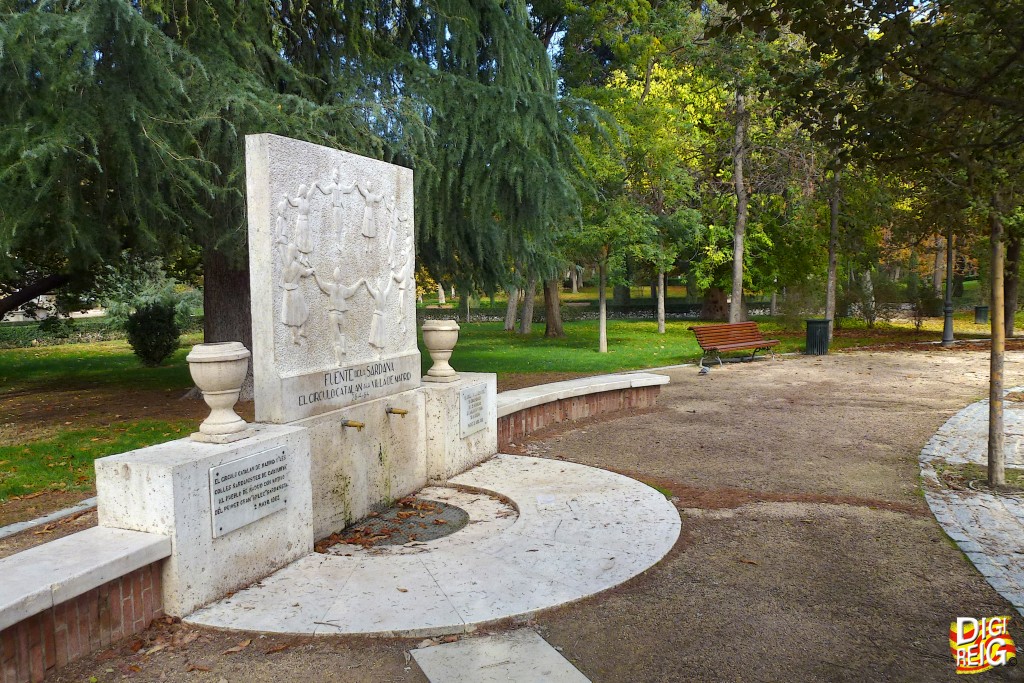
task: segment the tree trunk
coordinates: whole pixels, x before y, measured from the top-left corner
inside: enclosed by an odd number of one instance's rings
[[[442,284],[438,283],[437,287],[438,295],[438,305],[445,305],[446,301],[445,290]]]
[[[510,332],[515,330],[515,323],[520,296],[520,290],[516,287],[512,287],[507,289],[508,300],[504,324],[504,331]]]
[[[70,281],[70,276],[58,273],[45,276],[24,286],[10,294],[0,299],[0,318],[28,302],[61,286]]]
[[[520,322],[519,334],[524,335],[531,334],[536,290],[536,277],[532,276],[528,278],[525,289]]]
[[[839,213],[841,197],[840,191],[841,169],[836,168],[833,172],[832,180],[833,184],[832,191],[829,199],[830,221],[830,230],[828,248],[828,260],[827,283],[825,314],[826,319],[830,320],[829,329],[829,340],[831,341],[834,325],[836,306],[837,272],[837,265],[839,241]]]
[[[748,208],[748,197],[744,180],[744,161],[746,137],[747,115],[745,104],[745,94],[738,87],[735,94],[736,108],[736,124],[732,151],[734,171],[733,179],[737,204],[737,211],[734,232],[734,242],[732,288],[732,297],[729,310],[729,323],[742,322],[746,317],[743,307],[743,270],[744,242]]]
[[[599,302],[599,353],[607,353],[607,307],[606,284],[606,262],[602,259],[598,267],[599,273],[598,280]]]
[[[1004,282],[1004,297],[1005,313],[1004,326],[1006,338],[1014,337],[1015,315],[1018,304],[1018,298],[1020,275],[1020,259],[1024,241],[1021,234],[1014,230],[1006,235]]]
[[[462,291],[459,301],[459,308],[462,313],[463,320],[466,324],[470,322],[471,309],[471,294],[467,291]]]
[[[771,296],[770,305],[770,315],[775,317],[778,313],[778,291],[773,291]]]
[[[664,335],[666,331],[665,318],[665,274],[664,269],[659,269],[656,283],[657,293],[657,311],[658,333]]]
[[[727,320],[728,310],[727,296],[721,288],[715,287],[711,287],[704,293],[700,315],[700,319],[704,321],[722,321]]]
[[[686,272],[686,298],[690,303],[697,301],[700,295],[695,271],[692,268]]]
[[[625,305],[630,303],[631,299],[631,294],[630,287],[625,285],[613,285],[613,300],[616,305]]]
[[[945,251],[943,247],[943,241],[942,237],[937,235],[934,242],[935,248],[935,253],[933,273],[933,291],[935,297],[940,297],[942,293],[943,270],[944,262],[944,257]]]
[[[235,264],[214,248],[208,247],[204,250],[203,275],[204,317],[204,343],[239,341],[252,351],[252,323],[250,303],[250,282],[247,264]],[[248,372],[239,399],[245,401],[254,399],[253,388],[252,361],[250,356]],[[272,311],[267,311],[266,315],[272,315]]]
[[[579,271],[575,263],[571,267],[570,274],[571,290],[573,294],[578,293],[579,285]]]
[[[545,320],[545,337],[563,337],[565,336],[560,309],[560,301],[559,292],[561,283],[559,277],[554,277],[545,281],[544,286]]]
[[[988,450],[988,484],[993,487],[1005,485],[1004,421],[1003,416],[1003,386],[1004,354],[1005,350],[1004,301],[1003,225],[1001,215],[995,210],[991,218],[991,300],[990,304],[991,318],[990,390]]]
[[[862,285],[863,295],[861,304],[862,306],[862,312],[866,323],[869,328],[873,328],[876,320],[877,314],[873,289],[873,284],[870,269],[864,271],[862,278]]]

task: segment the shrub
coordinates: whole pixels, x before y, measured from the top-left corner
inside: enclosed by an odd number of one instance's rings
[[[158,366],[179,347],[180,330],[175,320],[175,306],[168,302],[155,302],[140,307],[128,317],[125,327],[129,343],[135,353],[145,365],[152,367]]]
[[[46,337],[57,339],[67,339],[75,330],[75,322],[69,317],[64,317],[57,315],[51,315],[40,322],[38,326],[38,331]]]

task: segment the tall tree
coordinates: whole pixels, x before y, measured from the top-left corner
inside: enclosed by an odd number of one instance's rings
[[[539,253],[557,237],[549,229],[577,210],[572,122],[585,121],[591,113],[572,98],[558,97],[550,59],[531,27],[526,2],[438,0],[381,4],[367,0],[310,0],[300,3],[237,3],[226,0],[98,0],[89,3],[4,0],[0,6],[0,70],[11,76],[0,80],[0,97],[9,105],[0,112],[0,280],[9,294],[88,276],[91,268],[126,249],[165,254],[192,242],[202,245],[211,309],[206,320],[223,319],[217,301],[238,310],[246,289],[242,139],[245,133],[271,131],[408,165],[416,170],[418,253],[432,273],[465,289],[471,286],[496,287],[506,276],[501,265],[521,249]],[[217,333],[239,338],[249,325],[238,319]]]

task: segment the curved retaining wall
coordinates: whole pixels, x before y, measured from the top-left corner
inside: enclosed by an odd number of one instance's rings
[[[661,386],[670,382],[666,375],[639,372],[583,378],[504,392],[498,395],[498,446],[499,452],[518,440],[551,425],[629,409],[641,409],[655,406]]]

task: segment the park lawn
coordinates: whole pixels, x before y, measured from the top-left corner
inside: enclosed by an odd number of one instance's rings
[[[93,461],[98,458],[184,437],[193,431],[196,425],[191,421],[144,420],[130,423],[115,423],[103,428],[73,429],[58,432],[53,438],[22,444],[0,446],[0,503],[13,496],[25,495],[43,490],[78,491],[90,491],[95,483]]]
[[[533,333],[525,336],[506,332],[500,322],[474,323],[465,327],[450,362],[458,370],[475,372],[522,373],[574,372],[598,374],[662,366],[694,361],[701,357],[701,352],[694,336],[688,329],[696,321],[667,321],[665,335],[657,335],[657,322],[639,320],[609,320],[608,325],[608,354],[598,353],[599,328],[596,320],[565,322],[566,337],[560,338],[545,338],[543,324],[535,324]],[[803,347],[803,337],[787,332],[787,338],[780,338],[779,352],[796,351]],[[429,368],[429,361],[424,353],[424,368]]]
[[[104,386],[132,389],[189,389],[192,385],[185,358],[192,345],[202,342],[202,334],[182,335],[180,348],[161,367],[147,368],[140,363],[125,340],[9,349],[0,349],[0,396],[20,391],[40,391],[52,386],[71,387]]]

